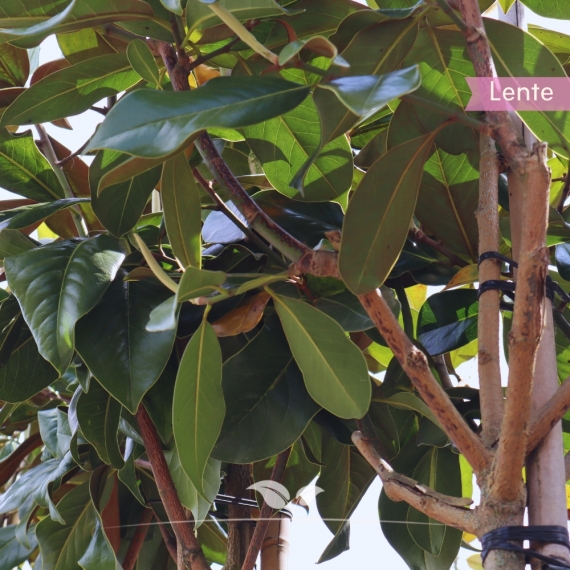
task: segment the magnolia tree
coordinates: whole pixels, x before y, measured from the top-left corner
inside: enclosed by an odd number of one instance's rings
[[[529,517],[533,567],[570,567],[566,528],[565,458],[570,400],[569,363],[570,217],[569,198],[570,117],[564,112],[466,112],[469,77],[565,77],[570,68],[570,35],[480,17],[492,0],[369,0],[369,7],[347,0],[2,0],[0,7],[0,186],[22,197],[0,203],[0,255],[5,283],[0,308],[0,514],[0,570],[25,563],[42,570],[205,569],[215,562],[230,570],[252,570],[279,508],[317,478],[316,508],[332,534],[321,563],[349,549],[349,519],[376,475],[384,482],[378,510],[383,534],[412,570],[448,570],[464,544]],[[95,132],[80,133],[86,143],[73,154],[45,131],[46,123],[70,129],[68,118],[91,109],[105,116]],[[526,563],[517,532],[502,541],[485,537],[484,569],[522,569]],[[523,0],[541,16],[570,20],[570,4],[554,0]],[[54,35],[64,56],[33,69],[33,48]],[[477,356],[479,388],[462,383],[454,368]],[[264,570],[285,570],[280,554],[265,559]],[[32,232],[44,223],[56,237],[38,242]],[[508,379],[500,376],[502,350],[508,358]],[[426,298],[428,285],[446,288]],[[500,10],[508,11],[514,0],[500,0]],[[270,499],[271,489],[280,490],[282,502]],[[480,488],[472,505],[473,481]]]

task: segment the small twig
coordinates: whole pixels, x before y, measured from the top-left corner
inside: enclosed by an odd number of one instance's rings
[[[215,202],[219,210],[246,235],[250,240],[253,243],[271,259],[283,268],[287,268],[288,266],[279,255],[278,255],[260,238],[231,210],[214,190],[209,182],[205,179],[197,168],[194,168],[193,174],[202,187]]]
[[[95,106],[91,106],[89,109],[98,113],[104,116],[106,116],[108,113],[110,109],[105,107],[106,108],[103,108]]]
[[[177,561],[177,546],[175,537],[172,536],[166,527],[165,523],[161,521],[155,513],[154,517],[157,522],[160,531],[168,551],[172,559],[176,563]]]
[[[455,265],[461,267],[465,267],[469,264],[465,261],[450,251],[442,244],[434,240],[417,228],[414,228],[410,230],[413,238],[431,247],[446,257]]]
[[[147,470],[152,472],[152,466],[150,462],[142,459],[135,459],[134,462],[137,467]]]
[[[556,209],[559,213],[563,212],[565,202],[570,194],[570,173],[568,173],[560,180],[564,181],[564,185],[562,191],[559,202]],[[556,179],[551,181],[554,182],[560,179]]]
[[[149,528],[149,524],[153,517],[153,511],[147,508],[142,512],[139,524],[131,541],[128,550],[122,563],[123,570],[134,570],[138,558]]]
[[[403,320],[404,330],[410,339],[414,339],[414,325],[411,310],[407,296],[404,287],[399,283],[395,288],[396,295],[400,304],[402,313]]]
[[[66,198],[75,198],[74,194],[63,169],[58,164],[58,159],[56,155],[50,139],[43,125],[37,124],[35,126],[39,136],[39,142],[46,158],[63,188],[64,194]],[[87,233],[84,227],[82,217],[78,209],[74,205],[69,210],[71,214],[79,236],[82,237],[87,237]]]
[[[69,162],[80,155],[86,147],[90,141],[90,139],[88,139],[81,147],[72,153],[57,162],[57,166],[62,167]]]
[[[234,45],[240,41],[240,37],[236,37],[230,41],[222,47],[215,50],[207,54],[202,55],[198,57],[190,63],[189,70],[190,71],[216,57],[219,55],[222,55],[229,52]]]
[[[445,390],[453,388],[453,386],[447,366],[443,355],[437,355],[432,357],[434,364],[434,366],[438,374],[441,381],[442,386]]]
[[[265,500],[260,511],[259,521],[258,520],[241,570],[253,570],[269,525],[272,508]],[[271,476],[271,480],[277,483],[281,483],[289,457],[291,452],[291,448],[289,448],[278,455]]]

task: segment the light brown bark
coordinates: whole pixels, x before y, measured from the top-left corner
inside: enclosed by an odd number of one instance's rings
[[[503,395],[501,383],[499,331],[500,314],[499,310],[500,300],[500,292],[493,290],[483,292],[479,299],[478,328],[478,370],[482,419],[482,441],[489,448],[495,445],[498,440],[504,409]],[[479,237],[479,255],[491,251],[498,251],[500,238],[498,204],[498,191],[499,163],[494,140],[485,135],[480,135],[481,154],[480,159],[479,204],[476,213]],[[479,283],[500,279],[500,260],[489,259],[482,262],[479,267]]]
[[[261,560],[261,570],[288,570],[289,543],[289,534],[291,522],[291,517],[285,513],[278,513],[270,522],[264,540],[262,544],[260,556]]]
[[[360,301],[408,376],[426,403],[434,413],[444,430],[468,461],[475,473],[479,473],[490,464],[491,458],[479,437],[471,430],[431,372],[425,355],[413,345],[401,327],[383,298],[380,291],[375,291],[359,296]]]

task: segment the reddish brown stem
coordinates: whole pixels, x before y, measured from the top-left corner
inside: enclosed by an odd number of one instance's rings
[[[163,504],[177,540],[178,548],[182,550],[182,557],[187,568],[191,570],[209,570],[210,566],[206,561],[200,545],[194,533],[193,525],[188,521],[183,507],[181,503],[164,455],[160,438],[153,423],[144,406],[140,405],[136,415],[137,421],[158,490]]]
[[[153,511],[150,509],[145,509],[140,517],[139,524],[131,541],[126,555],[122,563],[123,570],[134,570],[135,566],[148,531],[150,522],[153,518]]]
[[[260,512],[260,516],[250,543],[246,557],[241,570],[253,570],[260,551],[268,528],[273,508],[264,501]],[[278,483],[282,481],[287,463],[291,452],[291,447],[277,456],[276,462],[271,475],[271,480]]]

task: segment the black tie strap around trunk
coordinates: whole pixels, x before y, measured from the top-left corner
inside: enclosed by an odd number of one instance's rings
[[[518,544],[525,540],[550,544],[554,543],[565,546],[570,550],[569,534],[566,527],[552,525],[550,526],[509,526],[496,529],[482,536],[481,540],[482,546],[482,560],[484,561],[491,550],[506,550],[524,555],[526,563],[532,558],[545,562],[544,570],[568,570],[570,566],[567,562],[541,554],[530,548],[524,548]]]

